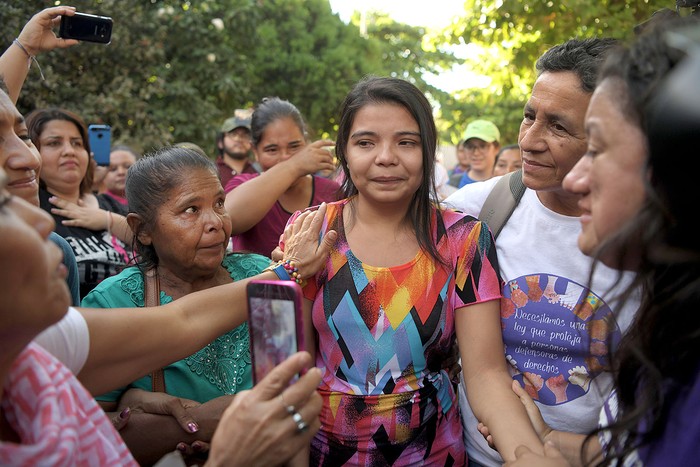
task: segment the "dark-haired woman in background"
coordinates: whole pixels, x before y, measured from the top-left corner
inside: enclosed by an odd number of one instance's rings
[[[126,223],[124,207],[110,197],[92,194],[92,171],[90,167],[91,156],[85,123],[78,115],[65,109],[50,108],[35,110],[26,117],[30,137],[40,153],[42,160],[39,195],[41,208],[52,214],[56,223],[55,231],[67,240],[74,252],[78,266],[81,298],[103,280],[117,273],[130,259],[129,247],[131,234]]]
[[[251,123],[253,151],[263,171],[261,174],[239,174],[229,181],[226,187],[226,206],[233,224],[232,250],[249,250],[269,257],[277,245],[286,223],[295,211],[338,199],[339,186],[336,182],[313,174],[322,171],[333,171],[335,167],[330,149],[334,143],[328,139],[308,143],[306,125],[300,112],[293,104],[277,97],[270,97],[262,100],[254,110]]]

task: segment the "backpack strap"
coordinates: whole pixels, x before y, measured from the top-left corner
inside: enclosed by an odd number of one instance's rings
[[[522,197],[526,188],[522,182],[522,169],[520,169],[505,175],[496,183],[487,197],[479,214],[479,219],[488,225],[495,239],[498,235],[509,218]]]

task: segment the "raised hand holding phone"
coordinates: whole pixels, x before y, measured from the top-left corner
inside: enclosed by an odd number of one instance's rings
[[[113,22],[111,17],[101,16],[77,12],[72,15],[65,15],[61,17],[59,33],[59,37],[67,39],[75,39],[80,41],[107,44],[111,43],[111,38]]]
[[[111,140],[111,127],[107,125],[90,124],[88,128],[88,137],[91,151],[93,155],[94,159],[98,166],[110,166]]]

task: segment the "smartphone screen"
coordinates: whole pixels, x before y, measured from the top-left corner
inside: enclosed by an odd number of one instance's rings
[[[247,287],[251,352],[253,367],[253,379],[256,384],[276,366],[298,351],[303,349],[301,297],[301,288],[294,281],[270,281],[256,280],[250,282]]]
[[[88,126],[88,136],[90,148],[96,162],[100,166],[110,166],[111,139],[111,127],[108,125],[103,125],[93,124]]]
[[[60,20],[59,37],[67,39],[75,39],[81,41],[108,44],[111,42],[111,36],[113,23],[112,18],[76,12],[73,16],[62,15]]]

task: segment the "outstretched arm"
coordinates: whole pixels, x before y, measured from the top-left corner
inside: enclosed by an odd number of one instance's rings
[[[133,308],[97,309],[79,309],[86,319],[90,336],[90,348],[86,364],[77,376],[93,394],[101,394],[139,378],[156,368],[161,367],[190,355],[225,332],[236,327],[247,319],[246,284],[254,279],[277,280],[276,273],[268,271],[254,277],[190,294],[166,305],[144,309]],[[336,237],[335,231],[328,232],[319,244],[318,237],[325,210],[325,203],[318,211],[303,213],[293,226],[291,239],[287,243],[285,258],[295,262],[304,276],[309,277],[321,268]]]
[[[76,8],[67,6],[47,8],[34,15],[26,24],[17,38],[22,47],[13,42],[0,58],[0,74],[4,79],[12,102],[16,103],[22,87],[28,73],[30,56],[35,56],[43,52],[52,50],[56,48],[65,48],[78,44],[78,40],[57,38],[52,28],[58,24],[62,15],[73,16]]]

